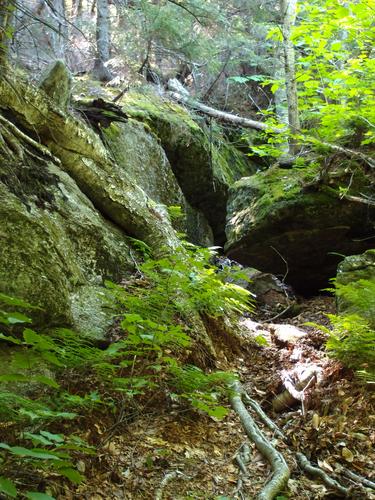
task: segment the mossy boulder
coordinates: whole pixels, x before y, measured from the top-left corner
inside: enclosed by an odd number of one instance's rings
[[[352,189],[364,190],[368,189],[368,181],[359,169],[337,175],[332,182],[321,182],[315,165],[302,168],[285,169],[274,167],[250,177],[244,178],[234,184],[230,191],[228,207],[226,252],[229,256],[242,264],[253,266],[265,272],[270,272],[284,278],[295,290],[305,294],[313,293],[326,286],[329,278],[335,276],[337,264],[340,258],[337,254],[348,254],[361,252],[369,247],[370,243],[366,238],[372,235],[375,211],[365,204],[340,197],[338,186],[349,184],[351,178]]]
[[[104,141],[119,167],[127,172],[138,186],[154,201],[167,206],[172,205],[183,205],[183,194],[177,182],[165,153],[154,135],[141,123],[134,120],[130,120],[126,123],[119,123],[113,122],[109,127],[101,129],[104,136]]]
[[[169,160],[178,182],[189,204],[205,216],[212,229],[216,243],[223,244],[225,237],[225,228],[226,208],[229,187],[237,180],[243,176],[254,172],[254,166],[245,155],[225,142],[222,135],[202,119],[196,120],[182,107],[153,94],[128,93],[122,102],[124,111],[130,116],[144,122],[158,138]]]
[[[67,326],[88,335],[100,337],[112,320],[103,300],[99,300],[104,292],[103,283],[105,279],[118,280],[132,268],[129,243],[126,237],[115,225],[103,218],[70,177],[51,163],[30,170],[28,176],[22,179],[16,174],[20,167],[13,164],[13,171],[19,183],[17,192],[5,183],[0,181],[0,291],[9,295],[22,298],[41,308],[32,312],[35,328],[46,328],[56,326]],[[38,176],[43,169],[47,179],[54,178],[55,184],[44,184],[44,198],[41,198],[41,181],[34,178],[33,173]],[[49,203],[44,201],[49,193]],[[82,310],[86,311],[85,315],[80,314]]]

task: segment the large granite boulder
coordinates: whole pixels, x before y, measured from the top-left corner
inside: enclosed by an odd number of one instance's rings
[[[375,215],[375,208],[339,194],[338,187],[351,185],[351,192],[369,193],[369,182],[359,168],[341,170],[327,184],[319,178],[315,165],[310,167],[286,169],[275,167],[238,181],[231,188],[228,204],[226,252],[228,256],[244,265],[253,266],[265,272],[270,272],[284,278],[298,293],[311,294],[327,286],[328,280],[336,274],[336,268],[341,255],[360,253],[370,247],[372,241],[367,238],[373,235]]]
[[[174,173],[188,203],[201,214],[200,219],[204,216],[212,229],[216,244],[222,245],[225,240],[225,229],[226,209],[229,187],[237,180],[245,175],[249,175],[255,172],[256,166],[242,153],[234,147],[226,143],[221,133],[202,119],[200,124],[182,107],[165,100],[153,94],[127,93],[122,102],[123,108],[128,115],[147,124],[160,142],[168,158]]]
[[[32,312],[35,327],[67,326],[94,337],[100,337],[111,322],[111,315],[105,306],[103,280],[108,279],[117,281],[133,267],[128,239],[117,227],[102,216],[69,176],[51,163],[43,167],[34,165],[23,166],[22,177],[15,164],[12,172],[5,170],[3,160],[0,167],[1,176],[0,189],[0,291],[9,295],[22,298],[41,308]],[[42,174],[49,184],[35,177]],[[18,181],[17,189],[11,183]]]

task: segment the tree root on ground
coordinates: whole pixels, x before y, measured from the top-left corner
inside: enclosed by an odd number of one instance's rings
[[[363,485],[364,487],[369,488],[375,490],[375,482],[372,481],[349,470],[347,469],[342,469],[342,474],[346,477],[354,481]]]
[[[244,428],[248,436],[254,443],[259,451],[269,462],[273,471],[272,477],[261,490],[257,497],[258,500],[272,500],[286,485],[289,479],[290,471],[281,453],[277,451],[261,431],[249,413],[242,401],[243,390],[239,382],[234,382],[230,388],[231,392],[229,397],[232,407],[239,417]]]
[[[160,485],[155,494],[155,500],[162,500],[163,494],[164,489],[168,483],[169,482],[174,479],[178,477],[182,477],[186,479],[188,479],[183,473],[177,470],[173,471],[166,474],[160,484]]]
[[[312,465],[311,463],[304,454],[297,452],[296,456],[298,463],[302,470],[308,473],[310,476],[319,478],[325,485],[341,493],[344,497],[348,497],[350,494],[350,489],[343,486],[331,477],[320,468]]]
[[[243,499],[245,498],[242,491],[243,485],[243,480],[248,477],[249,473],[247,469],[247,465],[250,460],[250,452],[251,454],[250,448],[246,442],[240,448],[236,454],[235,459],[240,470],[240,474],[238,479],[236,488],[232,495],[239,495]]]
[[[318,478],[327,486],[338,492],[343,496],[346,497],[350,496],[352,489],[345,487],[331,477],[319,467],[312,465],[311,463],[304,454],[297,452],[296,455],[297,462],[301,469],[313,477]],[[253,410],[267,427],[275,433],[275,435],[282,439],[286,444],[290,445],[290,441],[287,437],[279,428],[268,416],[263,410],[257,402],[250,398],[248,394],[244,391],[243,397],[246,402]],[[343,469],[342,474],[356,482],[356,486],[360,485],[371,489],[375,489],[375,483],[346,469]]]

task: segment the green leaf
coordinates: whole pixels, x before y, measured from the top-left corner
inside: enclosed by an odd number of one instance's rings
[[[47,351],[43,351],[41,354],[42,358],[54,365],[59,367],[63,367],[64,365],[57,357],[54,353]]]
[[[1,476],[0,479],[0,492],[4,493],[14,499],[17,495],[17,490],[14,483],[10,480],[6,478]]]
[[[3,313],[4,316],[6,320],[6,323],[10,325],[24,323],[31,323],[32,321],[30,318],[25,315],[21,313],[16,312],[12,312],[10,313]]]
[[[0,340],[4,340],[18,345],[21,345],[22,343],[20,340],[14,337],[3,335],[5,334],[0,333]]]
[[[46,376],[38,375],[39,376],[35,376],[34,378],[36,381],[46,385],[50,387],[58,389],[60,386],[55,380],[51,378]]]
[[[64,436],[61,434],[54,434],[47,431],[41,430],[40,433],[43,437],[44,436],[52,441],[53,441],[57,443],[63,443],[65,440]]]
[[[25,308],[30,309],[35,309],[39,307],[35,306],[34,306],[30,304],[22,299],[14,297],[12,297],[2,293],[0,293],[0,303],[17,307]]]
[[[44,493],[28,491],[27,493],[26,491],[26,498],[30,500],[55,500],[55,497],[53,497],[49,495]]]
[[[22,374],[8,374],[4,375],[1,375],[0,377],[0,381],[7,382],[28,382],[30,379],[30,377],[28,377]]]
[[[66,477],[71,481],[76,484],[77,484],[81,483],[84,479],[84,475],[83,477],[77,470],[71,468],[68,468],[64,469],[59,469],[59,474],[60,474]]]
[[[21,436],[25,439],[29,439],[33,442],[34,446],[36,444],[40,444],[44,446],[49,446],[53,445],[53,442],[40,435],[35,434],[28,432],[24,432]]]
[[[53,453],[47,450],[35,448],[31,449],[26,448],[17,446],[11,447],[5,443],[0,443],[0,448],[5,449],[14,455],[18,456],[27,457],[45,460],[60,460],[60,457]]]
[[[50,341],[41,335],[32,330],[28,328],[26,328],[23,333],[23,336],[26,343],[36,346],[40,349],[42,350],[46,350],[51,349],[52,345]]]

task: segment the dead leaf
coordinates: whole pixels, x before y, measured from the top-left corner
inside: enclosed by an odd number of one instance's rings
[[[315,413],[314,414],[312,418],[312,425],[315,430],[318,430],[320,425],[320,418],[319,414]]]
[[[342,455],[344,459],[348,462],[353,462],[354,458],[354,457],[353,453],[347,448],[345,446],[342,450]]]

